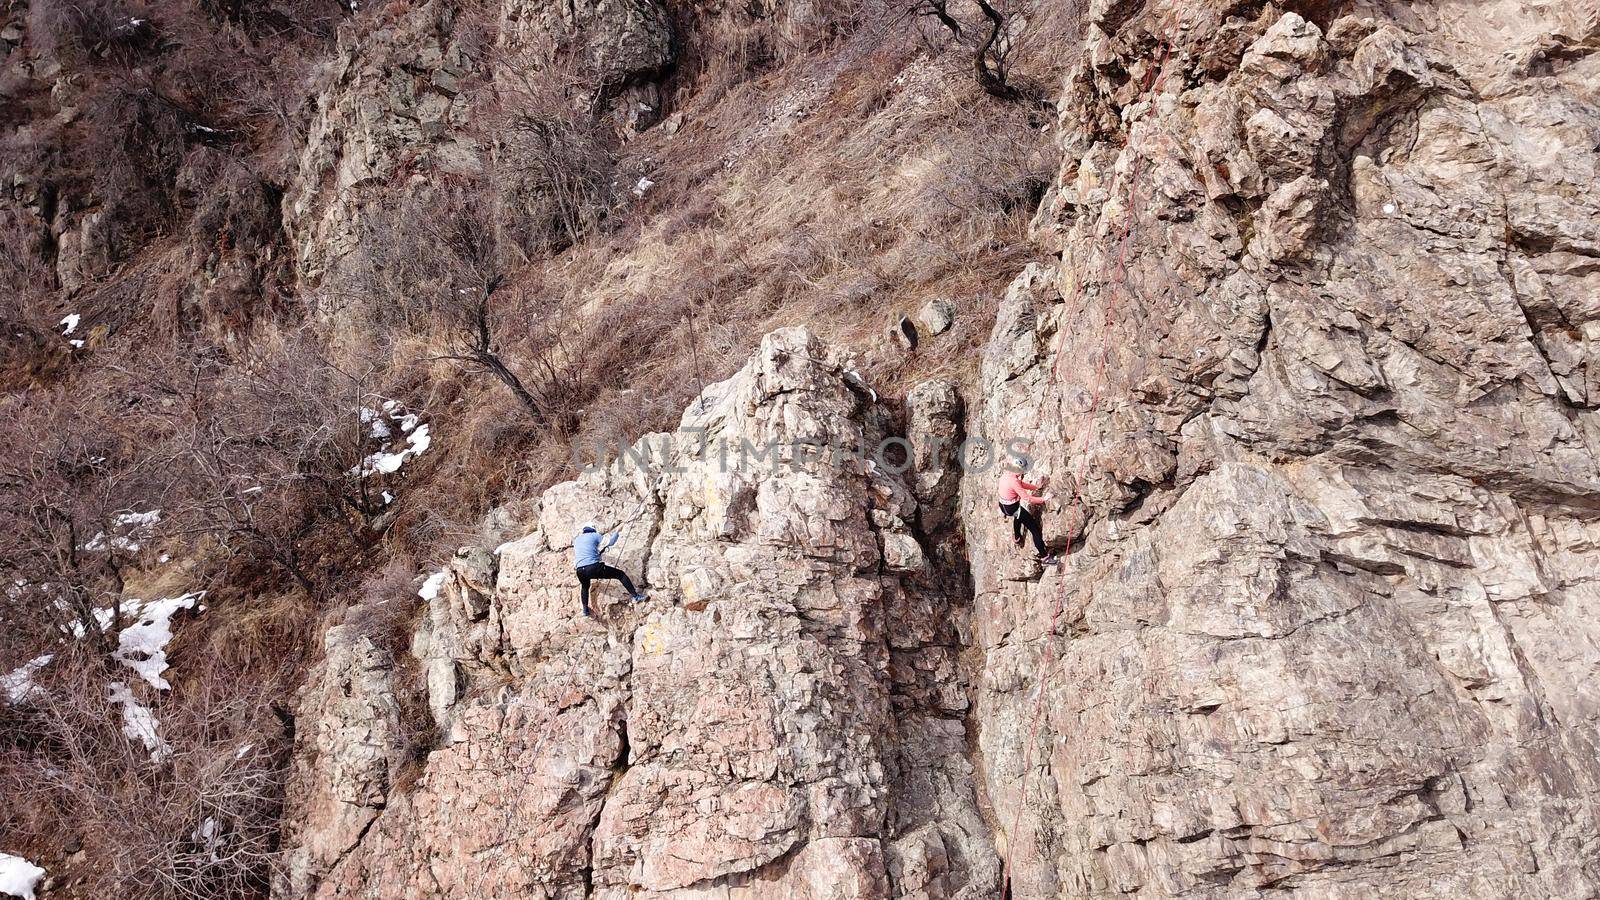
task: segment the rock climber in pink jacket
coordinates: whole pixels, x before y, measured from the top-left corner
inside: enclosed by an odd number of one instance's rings
[[[1001,474],[998,493],[999,508],[1002,514],[1012,520],[1014,542],[1020,547],[1023,543],[1024,529],[1031,538],[1040,563],[1044,565],[1053,565],[1059,560],[1049,552],[1042,537],[1040,516],[1032,507],[1042,506],[1047,497],[1036,492],[1041,491],[1041,485],[1032,484],[1023,479],[1022,472],[1008,469]]]

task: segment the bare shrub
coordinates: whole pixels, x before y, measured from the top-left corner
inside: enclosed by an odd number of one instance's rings
[[[9,424],[0,433],[0,574],[11,587],[10,603],[5,605],[0,631],[70,636],[74,630],[93,646],[104,650],[123,625],[117,610],[126,571],[133,566],[140,551],[163,526],[158,512],[172,484],[133,434],[118,427],[124,423],[105,415],[98,397],[89,392],[37,388],[30,392],[0,397],[0,412]]]
[[[144,5],[112,0],[36,0],[32,10],[34,31],[42,37],[42,43],[67,64],[79,67],[101,64],[130,65],[155,48],[158,38],[157,29]]]
[[[250,328],[260,313],[282,307],[283,277],[287,254],[281,254],[281,192],[257,175],[247,164],[217,149],[202,147],[190,151],[176,181],[185,207],[192,210],[185,231],[193,266],[209,275],[210,287],[194,302],[179,305],[180,322],[187,332],[211,324],[213,333],[237,334]]]
[[[530,286],[515,284],[510,274],[516,258],[500,237],[488,184],[478,180],[456,180],[439,185],[433,193],[409,200],[405,213],[397,219],[391,240],[372,249],[363,292],[383,299],[384,305],[402,309],[407,326],[417,333],[437,335],[443,347],[429,359],[454,363],[472,374],[491,377],[509,390],[527,416],[537,424],[559,431],[570,426],[571,399],[582,391],[573,362],[578,359],[558,321],[552,320],[545,310],[531,310]]]
[[[868,20],[871,3],[864,0],[820,0],[802,3],[757,0],[751,3],[707,6],[689,4],[674,8],[676,31],[684,37],[675,81],[704,93],[707,101],[713,103],[737,86],[762,73],[816,51],[846,35]]]
[[[87,182],[88,190],[99,208],[96,213],[100,231],[93,244],[104,257],[91,260],[91,275],[107,274],[111,265],[171,225],[177,210],[174,182],[185,151],[187,113],[148,84],[114,81],[91,88],[82,98],[81,139],[69,143],[69,166]]]
[[[344,371],[325,358],[319,337],[305,328],[260,338],[250,354],[228,371],[228,377],[202,387],[203,373],[197,370],[191,383],[171,385],[184,401],[173,413],[185,438],[171,449],[173,463],[184,470],[184,492],[179,499],[183,520],[192,533],[211,537],[220,552],[274,565],[312,596],[321,596],[338,582],[339,573],[370,539],[366,527],[383,506],[363,470],[369,432],[359,414],[374,387],[371,370]]]
[[[600,96],[577,55],[545,35],[519,41],[513,50],[489,43],[481,51],[496,75],[488,86],[488,96],[475,117],[477,135],[492,150],[488,182],[495,187],[495,215],[502,239],[527,259],[569,246],[597,227],[615,203],[616,153],[593,104]]]
[[[400,658],[407,650],[412,631],[423,602],[415,589],[416,562],[408,555],[402,553],[390,559],[365,578],[355,603],[345,612],[345,622],[363,636]]]
[[[1031,0],[1017,11],[1027,22],[1014,37],[1011,55],[1014,72],[1048,89],[1061,84],[1071,68],[1081,59],[1080,50],[1084,38],[1089,0]]]
[[[102,662],[67,649],[41,675],[28,704],[9,713],[21,719],[0,748],[0,790],[8,799],[0,819],[18,840],[61,844],[66,834],[80,842],[95,865],[81,873],[85,893],[112,896],[247,897],[264,893],[276,853],[287,740],[266,699],[276,693],[253,674],[206,667],[187,680],[184,695],[152,703],[165,753],[152,754],[143,741],[125,732],[124,710],[108,690],[108,683],[130,673],[107,670]]]
[[[48,226],[28,211],[0,204],[0,389],[20,388],[41,378],[51,368],[58,368],[66,349],[54,309],[55,272],[49,264],[51,250]],[[8,149],[0,144],[0,155]]]

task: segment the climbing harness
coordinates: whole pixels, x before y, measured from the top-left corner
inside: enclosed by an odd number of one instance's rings
[[[1109,349],[1110,329],[1119,289],[1126,289],[1128,249],[1135,220],[1140,157],[1136,151],[1132,160],[1127,181],[1128,195],[1115,272],[1102,282],[1109,286],[1108,297],[1101,323],[1102,343],[1097,361],[1094,387],[1076,446],[1080,448],[1079,466],[1073,485],[1073,511],[1087,523],[1081,488],[1088,463],[1088,442],[1100,404]],[[1009,898],[1022,810],[1025,804],[1044,704],[1053,670],[1057,632],[1066,597],[1066,584],[1063,579],[1059,585],[1042,660],[1043,668],[1035,688],[1029,738],[1025,746],[1020,788],[1009,832],[999,894],[1001,900]],[[1159,93],[1166,76],[1166,64],[1171,54],[1171,44],[1165,37],[1171,33],[1170,23],[1177,13],[1177,8],[1170,10],[1155,34],[1163,48],[1155,66],[1146,73],[1141,93]],[[1049,387],[1054,388],[1058,381],[1066,335],[1064,329],[1058,338],[1054,362],[1050,369]],[[1060,564],[1064,567],[1070,560],[1072,549],[1070,541]],[[1129,122],[1127,132],[1130,137],[1135,123]]]

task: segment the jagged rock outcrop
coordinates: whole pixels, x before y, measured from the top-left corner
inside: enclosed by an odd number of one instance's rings
[[[567,60],[582,81],[582,103],[597,113],[610,104],[617,108],[621,121],[630,129],[643,129],[660,119],[662,100],[657,81],[666,74],[676,59],[670,14],[658,0],[598,0],[556,6],[525,0],[505,0],[502,8],[501,41],[511,54],[525,55],[529,47],[547,54],[547,60]]]
[[[771,334],[744,370],[707,390],[684,416],[681,433],[647,436],[612,463],[544,492],[527,536],[489,552],[468,549],[452,561],[415,640],[441,737],[412,786],[373,794],[388,777],[359,722],[390,709],[393,693],[355,676],[373,670],[357,632],[330,630],[328,663],[305,693],[290,872],[278,889],[283,896],[396,896],[761,898],[982,897],[997,890],[999,872],[967,753],[966,695],[956,666],[965,589],[921,543],[914,489],[871,455],[890,432],[874,395],[837,353],[803,330]],[[596,620],[579,617],[569,541],[589,519],[622,530],[612,561],[643,580],[653,598],[638,607],[623,601],[613,585],[597,586]]]
[[[1059,573],[1019,560],[984,479],[968,476],[963,501],[976,590],[974,634],[985,663],[976,698],[983,772],[1015,865],[1016,895],[1578,897],[1599,891],[1600,764],[1595,755],[1600,704],[1586,682],[1599,661],[1600,423],[1594,391],[1600,204],[1591,186],[1600,162],[1600,37],[1593,3],[1095,4],[1084,65],[1061,109],[1064,168],[1036,224],[1061,259],[1032,267],[1011,287],[985,355],[975,431],[1028,439],[1062,503],[1046,520],[1057,543],[1075,550]]]
[[[394,248],[437,238],[414,221],[439,216],[448,186],[470,183],[487,188],[494,200],[488,219],[524,252],[534,252],[559,231],[569,241],[581,217],[603,212],[611,185],[611,150],[597,123],[604,117],[626,135],[657,122],[663,103],[658,84],[676,61],[669,13],[657,0],[601,0],[597,3],[555,6],[511,0],[478,9],[429,0],[341,30],[337,54],[316,75],[283,214],[301,288],[319,289],[325,311],[337,312],[358,296],[392,304],[412,285],[383,287],[383,273],[395,267]]]
[[[427,1],[399,12],[381,27],[342,32],[336,56],[319,72],[294,175],[284,201],[283,220],[295,258],[296,275],[307,288],[335,278],[351,267],[343,264],[365,241],[378,245],[407,194],[428,192],[432,176],[481,172],[481,150],[466,134],[469,105],[460,85],[474,67],[455,30],[460,13],[448,4]]]

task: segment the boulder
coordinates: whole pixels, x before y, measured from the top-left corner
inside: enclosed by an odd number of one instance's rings
[[[951,301],[943,299],[936,299],[930,301],[921,308],[916,317],[917,323],[931,335],[939,335],[949,330],[953,324],[955,316],[955,306]]]

